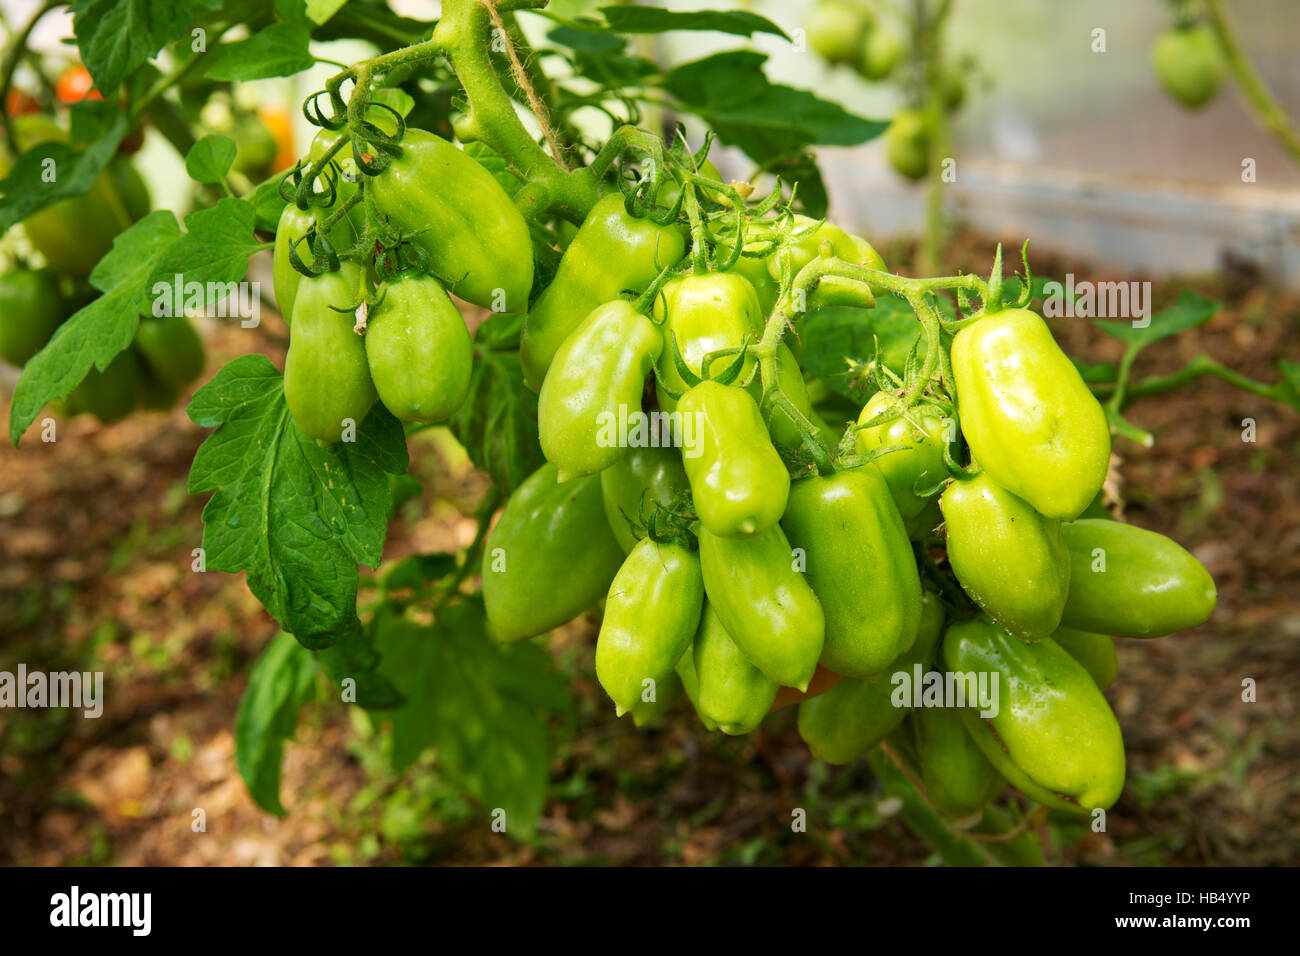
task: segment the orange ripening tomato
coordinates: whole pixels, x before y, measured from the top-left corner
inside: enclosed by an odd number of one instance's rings
[[[288,111],[281,106],[259,108],[258,117],[271,132],[277,145],[277,151],[271,166],[271,173],[280,173],[293,167],[298,158],[294,145],[292,119]]]
[[[22,115],[40,112],[40,105],[38,101],[25,91],[15,87],[10,87],[5,98],[4,111],[7,116],[11,118]]]
[[[796,688],[785,686],[780,687],[769,712],[773,712],[783,708],[818,696],[828,690],[840,681],[842,675],[828,670],[819,664],[809,684],[807,691],[801,692]]]
[[[93,79],[85,66],[80,63],[64,71],[60,76],[55,85],[55,95],[59,102],[69,104],[80,102],[87,99],[96,99],[100,100],[104,98],[94,87]]]

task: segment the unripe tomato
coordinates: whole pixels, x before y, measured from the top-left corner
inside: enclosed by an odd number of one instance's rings
[[[976,812],[1002,791],[1007,782],[988,760],[967,731],[955,710],[942,707],[918,707],[911,714],[922,778],[928,798],[944,816],[951,818],[965,817]]]
[[[947,553],[954,572],[966,593],[1011,633],[1027,642],[1046,638],[1058,628],[1070,585],[1070,563],[1059,521],[1042,516],[1021,499],[995,484],[986,471],[970,480],[952,482],[939,500],[947,530]]]
[[[1118,658],[1114,640],[1110,636],[1061,627],[1052,635],[1052,639],[1083,666],[1093,678],[1100,690],[1105,690],[1114,683],[1118,672]]]
[[[891,74],[904,53],[903,43],[892,30],[881,26],[874,26],[867,33],[861,48],[857,64],[860,73],[869,80],[878,81],[885,79]]]
[[[855,0],[818,0],[810,12],[805,25],[806,36],[809,47],[820,56],[832,63],[850,63],[856,60],[859,54],[863,36],[871,25],[874,18],[869,8]]]
[[[758,535],[775,525],[785,510],[790,484],[788,470],[771,443],[757,405],[745,390],[705,380],[688,391],[678,404],[684,438],[683,465],[690,482],[695,509],[702,525],[714,534],[726,537]]]
[[[806,691],[824,647],[825,625],[821,604],[802,574],[795,569],[791,547],[779,524],[749,539],[719,537],[702,528],[699,534],[701,567],[707,598],[726,630],[744,654],[762,672],[776,683]]]
[[[847,232],[833,223],[823,222],[813,233],[798,241],[786,246],[790,253],[792,275],[797,275],[800,270],[820,254],[821,242],[830,241],[834,256],[850,263],[881,271],[887,271],[883,259],[867,240]],[[861,306],[867,305],[859,286],[855,281],[829,275],[822,279],[810,295],[806,304],[808,311],[818,308],[838,305]],[[791,232],[801,232],[814,224],[815,220],[796,214],[791,227]],[[780,256],[774,255],[767,260],[770,275],[775,281],[781,278]]]
[[[996,483],[1021,498],[1047,517],[1069,520],[1081,514],[1102,487],[1107,471],[1110,452],[1110,435],[1105,413],[1074,365],[1056,343],[1042,318],[1027,309],[1011,309],[989,314],[958,332],[951,347],[951,363],[958,391],[960,424],[973,456]]]
[[[1120,729],[1114,714],[1087,670],[1049,638],[1029,645],[992,624],[980,620],[950,626],[943,643],[943,661],[949,672],[997,675],[999,690],[998,713],[986,718],[973,706],[959,710],[962,721],[980,749],[1005,778],[1032,799],[1052,808],[1084,814],[1113,805],[1122,791],[1125,773],[1125,755]]]
[[[64,307],[55,277],[50,272],[22,269],[16,269],[0,275],[0,358],[13,365],[21,367],[45,346],[64,317]]]
[[[1191,554],[1166,536],[1128,524],[1104,519],[1083,519],[1061,526],[1070,562],[1070,589],[1061,622],[1066,627],[1123,637],[1157,637],[1200,625],[1207,620],[1217,604],[1217,589],[1207,569]]]
[[[1167,30],[1157,39],[1152,49],[1152,63],[1159,81],[1169,95],[1184,106],[1193,109],[1200,109],[1214,99],[1220,89],[1226,70],[1224,58],[1213,31],[1205,25]]]
[[[697,375],[704,375],[702,364],[706,355],[722,349],[738,348],[745,342],[756,343],[762,334],[763,320],[757,296],[752,285],[741,274],[729,272],[694,274],[671,280],[664,285],[654,303],[654,317],[663,330],[664,348],[658,359],[656,382],[661,410],[671,411],[676,404],[664,388],[679,392],[687,391],[687,386],[677,369],[672,352],[673,341],[686,365]],[[734,355],[714,359],[706,374],[715,375],[734,361]],[[753,366],[754,358],[747,357],[740,376],[745,376]]]
[[[539,635],[575,617],[604,597],[625,558],[604,516],[599,478],[590,476],[558,484],[556,467],[548,462],[526,479],[512,494],[485,545],[482,569],[482,591],[489,624],[499,641],[512,642]]]
[[[619,424],[639,416],[646,378],[663,348],[663,335],[653,322],[625,300],[617,299],[596,308],[569,337],[553,357],[538,398],[538,431],[543,454],[559,468],[559,481],[601,471],[628,454],[627,436],[618,434]]]
[[[611,528],[624,552],[630,552],[640,539],[635,535],[628,520],[641,524],[656,504],[668,506],[677,494],[689,491],[689,483],[683,468],[680,450],[672,448],[647,446],[629,450],[628,454],[600,473],[603,504]]]
[[[205,368],[206,358],[201,339],[189,318],[183,315],[141,318],[133,343],[147,364],[147,370],[161,382],[175,390],[182,389],[199,378]]]
[[[125,419],[135,408],[140,389],[141,367],[138,354],[134,348],[128,347],[112,359],[102,372],[93,366],[82,381],[68,396],[66,402],[68,411],[73,414],[91,413],[106,425]]]
[[[916,487],[929,488],[943,480],[947,473],[944,457],[945,439],[945,421],[932,414],[913,409],[890,422],[857,430],[856,447],[860,455],[885,447],[901,447],[874,460],[872,464],[885,478],[898,509],[905,519],[916,517],[934,500],[916,495]],[[884,392],[876,392],[862,409],[857,423],[867,422],[890,409],[892,402],[891,396]]]
[[[596,646],[595,663],[598,680],[614,702],[619,717],[640,703],[647,688],[669,682],[676,664],[689,647],[699,624],[704,599],[699,556],[676,543],[659,543],[647,538],[638,543],[623,563],[610,586]]]
[[[899,174],[911,180],[923,179],[929,169],[930,137],[925,116],[920,110],[904,109],[897,112],[885,134],[886,155],[890,163]]]
[[[398,420],[423,423],[445,421],[458,411],[469,393],[474,347],[465,322],[438,280],[429,276],[403,276],[388,285],[383,299],[370,315],[364,342],[371,379],[381,401]]]
[[[710,604],[706,603],[694,643],[694,663],[699,682],[698,703],[700,713],[710,719],[726,734],[737,735],[749,733],[756,728],[769,711],[778,693],[779,685],[768,677],[747,658],[728,633]]]
[[[303,237],[314,225],[318,230],[330,215],[332,207],[313,207],[304,211],[291,202],[282,210],[276,233],[273,257],[273,288],[277,304],[286,323],[291,325],[296,295],[304,276],[292,266],[289,253],[290,246]],[[357,243],[356,235],[349,217],[342,217],[330,230],[328,238],[335,252],[343,252]],[[309,244],[303,243],[295,247],[300,259],[310,267],[312,258]]]
[[[343,262],[339,270],[311,278],[304,277],[295,299],[293,324],[285,362],[284,389],[286,403],[301,433],[328,444],[339,440],[349,421],[359,427],[378,397],[370,376],[364,338],[354,332],[354,318],[350,312],[340,312],[330,307],[347,308],[356,302],[362,290],[362,269],[353,262]]]

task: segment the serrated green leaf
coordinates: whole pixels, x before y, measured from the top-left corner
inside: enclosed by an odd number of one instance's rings
[[[107,97],[112,96],[126,77],[155,55],[165,45],[182,36],[201,11],[219,6],[218,0],[75,0],[71,5],[74,18],[73,29],[82,59],[94,79],[96,88]]]
[[[372,647],[364,633],[359,628],[344,634],[333,646],[315,652],[318,661],[341,698],[345,700],[344,681],[352,681],[349,686],[355,695],[350,701],[367,710],[391,710],[402,706],[406,699],[379,670],[380,654]]]
[[[0,184],[0,230],[7,230],[33,213],[60,200],[82,195],[89,191],[114,153],[127,128],[124,116],[119,115],[115,124],[108,133],[83,148],[75,148],[55,139],[37,143],[18,157]]]
[[[300,708],[314,698],[317,666],[312,654],[296,642],[291,635],[283,633],[275,638],[255,663],[250,673],[248,685],[240,702],[235,721],[235,740],[237,768],[255,802],[266,811],[283,816],[285,811],[280,799],[280,772],[284,741],[292,738],[296,730]]]
[[[246,39],[224,46],[219,58],[207,72],[207,78],[224,81],[243,81],[293,75],[310,69],[316,62],[309,50],[310,32],[303,23],[273,23]]]
[[[194,212],[185,218],[186,234],[162,252],[150,276],[149,285],[150,292],[160,285],[172,287],[179,276],[183,284],[198,283],[207,286],[211,283],[214,291],[227,291],[218,287],[239,282],[247,273],[250,257],[261,245],[254,235],[256,219],[254,208],[243,200],[227,197],[220,200],[215,207]],[[205,295],[205,305],[210,306],[216,303],[207,301],[209,297]]]
[[[495,483],[508,493],[542,464],[543,458],[537,436],[537,396],[524,385],[518,352],[486,351],[476,353],[468,397],[451,423],[454,432],[476,466],[490,475]]]
[[[657,34],[676,30],[718,32],[748,37],[758,33],[764,33],[791,39],[780,27],[765,17],[746,11],[673,11],[655,7],[630,5],[602,7],[600,11],[611,29],[623,34],[646,33]]]
[[[235,159],[237,150],[234,140],[222,134],[213,134],[198,140],[185,157],[186,172],[196,183],[218,183],[224,179]]]

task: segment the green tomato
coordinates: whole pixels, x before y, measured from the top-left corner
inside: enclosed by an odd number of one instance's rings
[[[699,678],[695,669],[693,648],[686,652],[679,661],[675,669],[683,690],[689,698],[696,713],[705,727],[710,731],[718,729],[715,723],[699,711]],[[706,601],[705,608],[708,606]]]
[[[749,660],[730,636],[710,604],[706,603],[694,644],[694,664],[699,683],[698,704],[700,712],[728,735],[748,734],[759,725],[775,701],[779,686]]]
[[[136,404],[139,409],[158,411],[169,411],[180,398],[180,389],[162,380],[153,373],[147,361],[140,354],[139,363],[141,372],[137,387]]]
[[[746,539],[719,537],[702,528],[699,533],[701,567],[707,598],[726,630],[747,658],[769,678],[782,685],[806,690],[822,653],[826,626],[820,602],[802,574],[794,569],[794,561],[789,542],[778,524],[755,537]]]
[[[776,525],[785,509],[790,487],[789,472],[771,442],[757,405],[746,390],[706,380],[687,391],[678,404],[683,434],[683,465],[690,484],[695,510],[703,526],[717,536],[755,536]]]
[[[800,703],[798,713],[798,731],[815,758],[834,764],[846,764],[862,757],[899,727],[909,712],[907,706],[894,706],[895,684],[886,674],[870,681],[845,677],[818,697]],[[906,673],[911,680],[918,665],[925,672],[936,657],[945,617],[942,605],[935,596],[927,592],[923,595],[921,621],[914,644],[894,662],[891,673]]]
[[[855,61],[859,53],[863,36],[872,25],[874,17],[870,9],[855,0],[818,0],[809,13],[805,26],[806,37],[809,48],[831,63],[851,63]]]
[[[631,521],[643,526],[655,504],[667,507],[677,495],[690,491],[680,452],[675,448],[647,446],[633,449],[599,474],[603,503],[608,522],[624,553],[630,552],[640,539],[634,532]]]
[[[952,625],[945,636],[942,651],[946,670],[959,674],[991,674],[998,680],[997,714],[986,718],[971,706],[958,711],[971,737],[1001,774],[1027,796],[1049,807],[1081,813],[1112,806],[1122,791],[1125,772],[1125,754],[1118,721],[1087,670],[1049,638],[1030,645],[981,620]]]
[[[296,294],[290,340],[285,362],[284,389],[286,403],[300,432],[327,444],[340,440],[349,422],[359,427],[378,397],[369,372],[364,338],[354,332],[353,314],[334,310],[354,305],[362,289],[363,271],[353,262],[343,262],[339,270],[311,278],[304,278]]]
[[[884,479],[874,469],[858,468],[823,477],[807,477],[793,483],[782,525],[792,545],[805,551],[807,578],[820,602],[825,616],[825,640],[821,663],[830,670],[848,677],[867,678],[879,673],[915,642],[921,615],[921,592],[916,562],[905,528]]]
[[[1127,524],[1103,519],[1083,519],[1063,525],[1064,540],[1069,552],[1070,591],[1061,620],[1065,627],[1124,637],[1157,637],[1194,627],[1206,622],[1217,603],[1217,589],[1207,569],[1191,554],[1166,536]]]
[[[422,423],[446,421],[460,409],[469,392],[474,347],[465,322],[439,281],[429,276],[403,276],[388,285],[383,299],[369,317],[364,343],[371,378],[380,400],[398,420]]]
[[[1159,81],[1168,94],[1184,106],[1193,109],[1200,109],[1214,99],[1222,84],[1226,71],[1225,60],[1213,31],[1205,24],[1191,27],[1166,30],[1156,41],[1151,52],[1153,66]]]
[[[638,699],[631,710],[634,725],[639,728],[658,724],[670,711],[673,705],[684,692],[683,685],[675,669],[656,685],[652,699]],[[690,656],[689,648],[683,656]],[[647,691],[643,698],[650,692]]]
[[[593,310],[556,352],[548,370],[538,398],[538,429],[542,451],[559,469],[559,480],[600,472],[629,453],[628,435],[619,434],[620,422],[628,422],[640,415],[646,379],[663,348],[663,335],[653,322],[624,299],[616,299]]]
[[[905,519],[918,516],[932,501],[932,497],[918,497],[915,489],[932,487],[946,477],[944,419],[914,409],[889,422],[857,430],[856,447],[860,455],[885,447],[901,447],[874,460],[872,464],[885,478],[898,509]],[[891,409],[893,403],[890,395],[884,392],[876,392],[863,408],[857,422],[862,424]]]
[[[140,320],[134,339],[135,346],[141,354],[152,376],[177,392],[197,380],[203,373],[206,363],[206,356],[202,341],[190,319],[184,314],[154,318],[147,317]]]
[[[857,64],[859,72],[866,78],[873,81],[884,80],[893,72],[904,52],[903,43],[893,31],[884,27],[876,26],[869,30],[861,47]]]
[[[135,409],[139,395],[142,372],[139,353],[129,346],[114,357],[102,371],[92,366],[85,377],[67,397],[66,406],[71,414],[90,413],[107,425],[124,419]]]
[[[558,484],[556,466],[546,463],[515,489],[485,545],[482,572],[482,587],[488,622],[499,641],[510,642],[540,635],[572,619],[603,598],[625,557],[604,516],[599,479],[593,475]]]
[[[0,275],[0,358],[13,365],[21,367],[45,346],[64,317],[64,306],[55,277],[47,271],[17,269]]]
[[[609,193],[596,203],[561,259],[555,278],[536,300],[525,321],[520,353],[526,385],[535,391],[540,390],[553,356],[575,328],[598,306],[618,298],[626,289],[640,294],[667,268],[682,260],[686,247],[684,230],[676,225],[661,226],[649,220],[635,218],[626,212],[621,193]]]
[[[655,321],[662,327],[665,346],[657,361],[657,389],[661,410],[672,411],[676,404],[665,388],[680,393],[688,387],[678,371],[672,351],[674,341],[684,363],[697,375],[703,375],[702,363],[706,356],[721,349],[738,348],[747,341],[751,344],[758,342],[763,330],[763,321],[757,296],[752,285],[737,272],[694,274],[671,280],[662,288],[654,304]],[[707,372],[714,376],[731,364],[735,355],[714,359]],[[743,378],[752,368],[755,360],[747,355],[741,374]]]
[[[1059,626],[1071,581],[1069,556],[1062,535],[1060,522],[1040,515],[1025,502],[996,484],[984,471],[973,479],[952,482],[939,500],[946,525],[948,559],[959,582],[970,597],[1011,633],[1027,642],[1049,637]]]
[[[988,760],[964,727],[961,719],[953,709],[938,707],[918,707],[911,714],[922,778],[928,798],[945,817],[960,818],[974,814],[1000,793],[1007,782]]]
[[[452,143],[424,130],[408,127],[400,144],[402,152],[381,173],[368,179],[368,193],[375,206],[403,235],[412,237],[429,256],[431,273],[442,279],[456,296],[496,312],[519,313],[526,311],[533,279],[534,260],[529,228],[508,194],[488,171]]]
[[[1118,672],[1118,658],[1114,640],[1110,636],[1061,627],[1052,635],[1052,639],[1083,666],[1093,678],[1099,689],[1103,691],[1114,683]]]
[[[232,168],[255,181],[262,179],[269,171],[278,151],[278,145],[275,136],[263,121],[254,114],[246,114],[238,119],[230,131],[230,135],[236,146],[236,154]]]
[[[829,241],[834,255],[848,263],[887,272],[883,259],[867,240],[849,233],[830,222],[823,222],[813,233],[796,242],[789,243],[784,247],[790,252],[791,274],[796,276],[800,270],[820,254],[821,242]],[[869,307],[874,301],[864,295],[860,284],[853,280],[832,276],[824,277],[808,297],[807,310],[835,306]],[[804,231],[815,224],[816,220],[800,215],[794,215],[791,227],[791,233]],[[781,275],[780,255],[773,255],[768,260],[769,273],[773,280],[779,282]]]
[[[902,109],[896,113],[885,135],[885,148],[888,161],[900,175],[912,180],[919,180],[925,177],[930,165],[930,135],[927,122],[923,113],[914,109]]]
[[[283,210],[278,223],[274,245],[272,275],[276,301],[287,324],[291,324],[296,295],[304,276],[292,267],[289,252],[290,246],[304,236],[313,227],[319,228],[329,216],[331,209],[317,206],[305,211],[290,202]],[[342,252],[356,244],[357,238],[349,219],[345,216],[331,228],[328,238],[334,252]],[[296,247],[297,255],[307,266],[311,266],[312,254],[307,242]]]
[[[1070,520],[1080,515],[1101,488],[1106,476],[1110,452],[1109,428],[1104,411],[1038,315],[1026,309],[1012,309],[990,314],[958,332],[951,347],[951,362],[960,401],[960,426],[973,456],[997,484],[1023,499],[1046,517]]]
[[[598,680],[614,702],[619,717],[645,700],[643,696],[669,681],[679,660],[689,647],[700,622],[704,593],[699,556],[676,543],[658,543],[648,538],[641,541],[627,557],[612,581],[596,646],[595,663]]]
[[[939,82],[944,108],[950,112],[955,111],[961,107],[965,101],[967,88],[965,77],[961,72],[947,71],[940,78]]]

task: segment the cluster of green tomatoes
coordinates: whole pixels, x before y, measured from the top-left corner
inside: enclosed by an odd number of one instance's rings
[[[1215,586],[1202,565],[1171,539],[1097,515],[1111,449],[1106,415],[1040,317],[1025,308],[985,308],[941,337],[945,373],[920,382],[892,377],[866,401],[857,422],[834,428],[813,409],[800,363],[799,314],[775,343],[763,335],[774,312],[790,309],[791,277],[821,255],[886,274],[871,244],[832,224],[786,215],[744,221],[739,231],[687,231],[684,222],[635,217],[619,192],[609,192],[585,220],[525,321],[521,352],[526,381],[538,391],[539,438],[548,462],[516,489],[484,545],[483,595],[491,628],[503,642],[540,635],[605,600],[595,655],[596,675],[618,713],[647,723],[684,692],[705,725],[733,735],[752,732],[773,709],[797,702],[799,731],[817,757],[836,763],[858,759],[887,738],[915,764],[935,805],[951,816],[973,812],[1010,782],[1040,804],[1081,812],[1113,805],[1124,783],[1124,753],[1119,726],[1102,692],[1116,674],[1114,636],[1151,637],[1198,625],[1215,607]],[[917,687],[900,697],[899,685],[933,673],[928,682],[970,684],[964,707]],[[809,309],[854,296],[854,284],[829,273],[810,291]],[[997,682],[998,707],[974,706],[979,682]],[[713,249],[699,256],[694,245],[701,234]]]

